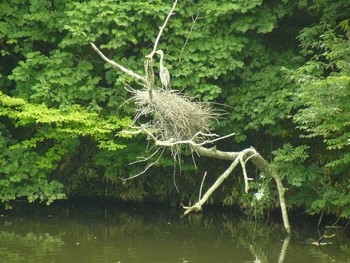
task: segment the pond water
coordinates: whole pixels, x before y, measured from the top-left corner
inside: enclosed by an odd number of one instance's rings
[[[262,262],[299,262],[350,262],[350,244],[349,237],[342,228],[323,228],[327,235],[332,237],[324,240],[328,245],[317,247],[311,243],[319,238],[318,230],[311,224],[294,222],[292,238],[286,239],[281,224],[267,223],[257,223],[232,213],[205,210],[203,214],[196,214],[182,218],[180,210],[157,208],[153,206],[145,207],[98,205],[94,204],[88,205],[75,204],[51,207],[43,209],[35,207],[18,208],[13,211],[3,211],[0,218],[0,262],[29,262],[98,263],[104,262],[113,263],[121,263],[152,262],[156,263],[195,262]]]

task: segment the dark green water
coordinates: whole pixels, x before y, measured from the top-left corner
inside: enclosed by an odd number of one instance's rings
[[[310,224],[295,222],[293,237],[287,240],[280,224],[259,224],[234,215],[215,211],[206,211],[202,214],[197,214],[181,219],[180,211],[148,207],[140,208],[97,205],[83,205],[65,206],[46,209],[30,208],[23,208],[8,212],[3,212],[0,218],[0,263],[13,262],[61,262],[65,263],[96,262],[120,263],[153,262],[255,262],[350,262],[350,242],[343,229],[330,229],[327,234],[336,234],[333,238],[325,240],[333,243],[319,248],[310,243],[318,238],[318,231]]]

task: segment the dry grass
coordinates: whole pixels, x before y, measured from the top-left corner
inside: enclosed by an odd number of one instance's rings
[[[152,119],[147,123],[149,128],[155,131],[154,133],[157,135],[157,139],[165,141],[167,140],[178,141],[191,139],[197,132],[210,133],[212,122],[218,118],[220,114],[216,112],[210,107],[209,103],[199,102],[192,100],[186,95],[173,90],[166,90],[162,89],[153,91],[153,97],[150,101],[149,91],[145,89],[143,90],[134,90],[131,100],[136,104],[136,110],[135,121],[139,120],[142,117],[147,117]],[[196,142],[202,141],[206,139],[204,135],[200,137],[195,137]]]

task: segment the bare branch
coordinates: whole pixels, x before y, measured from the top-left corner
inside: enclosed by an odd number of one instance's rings
[[[145,57],[149,58],[152,58],[157,49],[158,44],[161,36],[170,18],[173,14],[175,8],[177,4],[177,0],[175,0],[172,7],[165,20],[162,26],[161,26],[156,39],[154,45],[152,52],[148,55]]]
[[[221,151],[216,149],[216,147],[208,148],[201,146],[197,146],[192,148],[197,152],[197,154],[202,156],[224,160],[232,161],[236,159],[239,154],[239,152],[227,152]]]
[[[199,199],[197,200],[200,200],[202,196],[202,190],[204,183],[207,173],[208,172],[205,172],[201,183],[199,194]]]
[[[144,125],[132,134],[146,133],[154,142],[157,146],[172,147],[181,144],[186,144],[191,146],[193,150],[197,152],[200,155],[213,158],[233,161],[231,165],[217,180],[197,203],[192,206],[182,206],[185,210],[184,214],[186,215],[194,211],[201,211],[203,206],[209,197],[222,183],[231,173],[239,162],[242,166],[244,179],[245,179],[245,191],[247,192],[249,188],[248,187],[249,180],[253,179],[248,178],[245,166],[248,160],[251,160],[257,168],[274,179],[277,187],[284,225],[287,233],[291,233],[284,196],[284,188],[281,180],[277,174],[254,148],[251,147],[240,152],[225,152],[217,150],[216,147],[208,148],[202,146],[201,143],[196,143],[191,140],[176,141],[159,141]],[[204,142],[217,140],[231,136],[234,134],[229,134],[229,135]]]
[[[128,75],[136,79],[141,81],[143,85],[146,85],[146,81],[143,77],[136,73],[131,70],[128,69],[115,62],[114,61],[109,59],[96,47],[94,43],[90,43],[92,47],[100,56],[100,57],[108,63],[117,68]]]
[[[248,177],[246,169],[246,165],[244,164],[247,163],[243,160],[244,156],[243,156],[240,158],[239,159],[242,169],[243,177],[244,177],[245,187],[245,193],[248,193],[249,187],[249,180],[253,180],[253,179]]]
[[[168,140],[166,141],[158,140],[154,134],[148,130],[145,126],[140,126],[142,127],[138,127],[136,131],[122,131],[122,133],[132,135],[136,135],[142,133],[144,133],[148,135],[155,143],[155,145],[165,147],[173,147],[179,145],[189,145],[195,147],[195,149],[197,149],[196,147],[202,146],[204,145],[213,143],[233,136],[236,134],[234,133],[219,137],[219,135],[215,134],[210,134],[204,133],[200,131],[193,135],[191,139],[187,140],[173,141],[175,140]],[[200,143],[195,143],[195,139],[200,136],[209,137],[218,137],[218,138],[211,140],[206,140]]]
[[[173,184],[175,188],[177,191],[177,193],[180,193],[179,189],[176,182],[176,162],[174,161],[173,176]]]
[[[251,158],[255,158],[254,157],[259,155],[260,154],[256,153],[251,155],[243,161],[245,162],[243,163],[247,163]]]
[[[196,143],[194,140],[197,136],[202,135],[204,135],[208,137],[211,136],[219,136],[215,134],[206,134],[201,132],[197,132],[190,140],[174,141],[170,140],[166,141],[162,141],[158,140],[155,141],[156,145],[161,146],[172,147],[178,145],[182,145],[186,144],[194,147],[201,146],[219,141],[229,137],[231,137],[236,133],[232,133],[212,140],[206,140],[200,143]]]
[[[147,157],[141,157],[141,159],[130,163],[129,165],[131,165],[139,163],[148,161],[150,159],[158,153],[161,148],[158,148],[157,150],[152,153],[152,154]]]
[[[145,70],[145,76],[147,84],[146,85],[148,90],[149,96],[149,100],[151,101],[153,100],[153,96],[154,78],[154,72],[153,67],[152,58],[150,58],[146,60],[144,64]]]
[[[192,18],[193,19],[193,23],[192,24],[188,35],[182,48],[180,52],[179,59],[179,65],[181,62],[182,55],[188,42],[192,32],[195,24],[199,16],[199,15],[198,13],[194,19]]]
[[[125,182],[129,180],[135,179],[136,178],[145,173],[148,169],[152,167],[156,164],[157,164],[160,159],[162,156],[165,150],[165,148],[163,148],[162,151],[156,160],[145,167],[145,169],[141,172],[135,175],[128,178],[123,178],[122,180]]]
[[[233,171],[239,162],[239,158],[236,159],[236,160],[232,162],[232,163],[226,171],[222,174],[219,177],[215,182],[207,191],[204,195],[197,203],[192,206],[188,207],[183,207],[185,210],[184,215],[186,215],[193,211],[200,211],[202,210],[202,206],[206,203],[208,199],[212,194],[223,182]],[[245,152],[243,150],[243,152],[241,154]]]
[[[195,151],[191,150],[191,156],[193,164],[195,169],[197,169],[197,165],[195,160],[193,152]]]

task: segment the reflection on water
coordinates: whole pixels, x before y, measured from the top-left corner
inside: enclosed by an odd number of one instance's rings
[[[181,218],[180,211],[171,211],[152,207],[138,208],[107,207],[92,205],[67,206],[51,207],[44,210],[29,208],[15,211],[4,212],[0,219],[0,262],[33,262],[37,263],[46,262],[94,262],[118,262],[122,263],[133,262],[239,262],[285,262],[350,262],[349,240],[340,229],[336,234],[331,245],[320,247],[313,246],[308,238],[317,239],[316,232],[311,228],[304,228],[295,232],[291,239],[285,239],[282,225],[274,224],[259,224],[255,222],[244,220],[233,214],[219,214],[215,211],[202,214],[194,214],[189,217]]]

